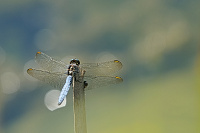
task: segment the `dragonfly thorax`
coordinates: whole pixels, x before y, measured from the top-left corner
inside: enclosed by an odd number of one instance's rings
[[[78,65],[74,64],[70,64],[68,68],[68,75],[72,75],[73,77],[77,72],[78,74],[79,70]]]
[[[79,72],[79,68],[78,68],[80,64],[80,61],[77,59],[71,59],[70,64],[68,68],[68,75],[72,75],[73,76],[77,73]]]

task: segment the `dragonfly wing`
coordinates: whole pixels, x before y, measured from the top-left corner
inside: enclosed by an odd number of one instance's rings
[[[117,60],[112,60],[114,61],[110,61],[101,63],[86,63],[79,66],[86,71],[85,76],[94,76],[99,75],[104,76],[112,74],[116,72],[122,68],[122,64],[121,62]]]
[[[59,72],[63,73],[67,71],[68,66],[63,62],[55,59],[41,52],[37,52],[35,58],[36,63],[37,63],[45,70],[52,72]]]
[[[50,85],[56,88],[63,88],[63,87],[65,83],[65,81],[67,77],[67,75],[62,73],[54,73],[46,71],[34,69],[32,69],[31,68],[27,70],[27,73],[33,77]]]
[[[104,76],[90,77],[84,76],[84,80],[88,83],[88,86],[84,89],[88,90],[101,87],[106,86],[113,84],[117,84],[123,82],[123,79],[120,77]]]

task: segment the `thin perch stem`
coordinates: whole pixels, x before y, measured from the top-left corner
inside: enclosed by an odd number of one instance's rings
[[[72,81],[74,82],[73,93],[74,91],[73,95],[74,109],[74,129],[75,133],[87,133],[86,119],[85,104],[85,99],[84,82],[83,78],[84,76],[84,71],[80,70],[81,75],[80,75],[78,80],[74,81],[76,80]]]

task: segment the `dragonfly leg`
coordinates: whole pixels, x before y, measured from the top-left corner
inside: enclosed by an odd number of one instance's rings
[[[84,87],[85,89],[88,85],[87,81],[84,81]]]

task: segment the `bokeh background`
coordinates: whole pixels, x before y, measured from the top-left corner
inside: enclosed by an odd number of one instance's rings
[[[95,62],[106,61],[112,59],[119,59],[123,64],[123,69],[115,75],[123,77],[124,82],[118,85],[114,85],[92,90],[86,92],[86,102],[87,124],[88,133],[200,133],[200,56],[199,52],[200,34],[200,16],[199,0],[128,0],[55,0],[1,0],[0,3],[0,133],[41,133],[48,132],[73,133],[73,99],[71,90],[67,97],[67,106],[54,111],[49,111],[44,104],[44,98],[46,93],[54,88],[43,84],[29,77],[26,73],[26,69],[30,67],[35,67],[34,58],[36,52],[41,51],[53,57],[67,62],[74,57],[78,58],[83,62]]]

